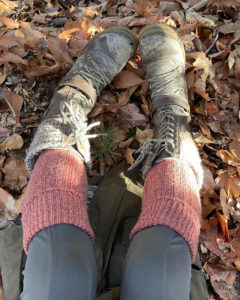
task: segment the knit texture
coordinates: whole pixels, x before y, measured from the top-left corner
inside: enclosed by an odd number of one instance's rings
[[[87,208],[87,177],[85,167],[83,162],[76,151],[72,150],[47,150],[42,153],[37,161],[27,188],[26,201],[22,214],[23,236],[23,243],[25,252],[27,253],[30,241],[40,230],[56,224],[67,223],[75,225],[83,230],[93,239],[93,233],[88,219]]]
[[[132,239],[137,232],[145,228],[155,225],[164,225],[173,229],[185,238],[191,252],[192,261],[194,261],[196,255],[198,244],[198,239],[200,231],[200,220],[201,210],[198,183],[196,177],[192,168],[180,160],[173,159],[169,159],[161,162],[154,166],[148,174],[145,181],[142,204],[142,211],[138,221],[131,233],[130,238]]]
[[[68,140],[68,138],[65,134],[69,126],[68,124],[64,124],[63,120],[61,119],[51,119],[41,122],[35,134],[32,142],[27,152],[26,159],[25,158],[26,168],[31,175],[35,165],[35,164],[39,156],[44,150],[51,149],[65,149],[71,145]],[[83,138],[80,146],[78,147],[82,150],[78,152],[79,158],[84,158],[86,164],[90,164],[90,147],[89,142],[87,137]]]

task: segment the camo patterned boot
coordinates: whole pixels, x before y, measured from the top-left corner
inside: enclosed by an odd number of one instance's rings
[[[55,91],[54,95],[30,146],[26,158],[26,165],[29,172],[31,173],[39,155],[44,149],[72,149],[72,146],[76,144],[79,154],[87,165],[90,161],[89,139],[95,135],[89,135],[88,131],[97,124],[92,124],[87,127],[87,116],[94,106],[96,102],[97,97],[105,86],[110,83],[117,73],[119,73],[136,50],[138,43],[136,36],[129,30],[123,27],[114,27],[105,30],[91,39],[84,48],[72,68],[64,78]]]
[[[153,139],[146,141],[139,150],[140,154],[135,163],[135,166],[144,161],[142,172],[144,178],[151,168],[156,164],[163,160],[170,159],[178,159],[193,167],[198,177],[199,187],[202,183],[202,171],[201,162],[197,148],[193,140],[189,123],[191,119],[190,114],[190,109],[188,101],[188,93],[185,75],[185,52],[182,43],[173,29],[166,25],[160,25],[154,24],[146,27],[140,32],[139,39],[140,48],[143,64],[147,77],[148,82],[150,86],[152,103],[151,107],[152,121],[154,129],[154,135]]]

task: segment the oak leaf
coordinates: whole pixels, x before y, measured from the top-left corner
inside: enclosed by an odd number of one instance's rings
[[[18,134],[17,135],[16,133],[11,136],[8,137],[4,142],[0,144],[0,152],[7,151],[5,150],[10,150],[21,149],[23,145],[23,141],[22,137]]]
[[[131,103],[133,104],[128,104],[125,106],[120,107],[119,111],[118,116],[120,127],[125,128],[132,128],[138,126],[146,126],[148,121],[148,120],[144,115],[140,113],[138,108],[135,104]]]
[[[144,82],[141,78],[134,73],[126,70],[127,71],[121,71],[113,80],[113,84],[116,89],[123,89],[128,88],[139,85]]]

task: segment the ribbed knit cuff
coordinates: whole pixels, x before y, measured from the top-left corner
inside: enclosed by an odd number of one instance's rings
[[[23,235],[23,243],[25,252],[27,253],[30,242],[35,235],[41,230],[55,224],[66,223],[72,224],[79,227],[83,230],[93,239],[93,233],[88,219],[87,208],[87,177],[85,167],[83,162],[75,152],[75,150],[47,150],[41,154],[36,164],[27,189],[26,200],[22,215]]]
[[[164,225],[170,227],[183,236],[187,243],[191,253],[192,261],[194,261],[196,255],[198,244],[198,239],[200,231],[200,218],[201,210],[198,186],[196,178],[193,169],[179,160],[169,159],[159,163],[151,169],[146,178],[144,188],[142,206],[142,211],[138,221],[130,235],[131,240],[137,232],[147,227],[158,225]]]

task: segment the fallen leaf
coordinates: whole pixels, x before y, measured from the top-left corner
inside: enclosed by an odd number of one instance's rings
[[[131,88],[129,87],[137,86],[144,82],[141,78],[134,73],[126,70],[127,71],[121,71],[113,80],[113,84],[115,88],[120,89]]]
[[[29,174],[26,169],[25,165],[24,160],[17,160],[7,159],[2,170],[2,171],[5,175],[5,179],[4,180],[3,185],[9,188],[14,191],[20,191],[27,183],[27,179],[29,178]]]
[[[5,50],[3,51],[7,51],[10,48],[18,45],[18,43],[14,40],[6,36],[0,36],[0,49]]]
[[[232,177],[228,177],[226,181],[226,190],[228,194],[228,195],[232,195],[236,198],[238,198],[240,193],[240,181],[238,176],[230,176]]]
[[[226,282],[228,285],[232,285],[234,282],[236,278],[236,270],[233,268],[232,267],[228,267],[225,265],[215,264],[217,265],[211,264],[206,264],[205,266],[204,264],[204,269],[209,275],[212,281],[218,281],[222,280]]]
[[[156,5],[157,1],[143,0],[135,0],[135,5],[134,3],[133,8],[137,13],[137,14],[141,16],[145,16],[149,15],[149,13],[154,6]]]
[[[217,133],[224,134],[224,132],[221,127],[220,122],[221,121],[214,121],[207,123],[207,124],[213,132]]]
[[[224,34],[235,33],[236,29],[239,29],[240,24],[238,23],[240,22],[232,23],[233,22],[229,23],[219,26],[218,29],[219,32]]]
[[[240,163],[240,141],[238,140],[234,140],[230,143],[229,148],[230,151],[236,159],[239,160],[239,165]]]
[[[46,19],[45,21],[46,15],[47,14],[35,14],[32,20],[33,23],[35,23],[44,24],[42,25],[46,24]]]
[[[94,107],[90,113],[88,114],[88,118],[92,118],[95,117],[101,113],[103,113],[105,109],[105,105],[101,103],[96,103]]]
[[[228,201],[228,197],[226,193],[225,189],[221,188],[220,193],[220,200],[223,212],[226,217],[227,215],[228,220],[229,218],[229,214],[227,202]]]
[[[207,167],[203,164],[202,163],[203,171],[203,182],[202,189],[206,191],[210,191],[214,190],[215,186],[215,182],[212,174],[209,168]]]
[[[6,52],[0,55],[0,64],[7,63],[11,62],[11,63],[27,65],[27,62],[24,60],[19,56],[15,54],[8,52]]]
[[[119,144],[119,148],[122,149],[129,147],[131,145],[135,138],[133,137],[129,138],[128,140],[124,141]]]
[[[133,165],[134,161],[133,154],[136,150],[129,148],[128,147],[125,153],[125,157],[128,164]]]
[[[223,214],[222,214],[219,212],[217,212],[217,216],[222,230],[225,241],[228,241],[229,240],[228,225],[227,216]]]
[[[16,94],[9,90],[4,93],[3,97],[9,106],[10,107],[15,119],[19,122],[21,107],[22,109],[23,100],[22,96]]]
[[[222,160],[222,161],[226,163],[234,166],[238,166],[240,162],[239,161],[239,160],[234,157],[229,151],[225,150],[221,150],[217,152],[219,156]]]
[[[61,39],[60,39],[57,37],[49,36],[47,41],[49,50],[53,53],[55,61],[59,63],[63,63],[65,62],[69,64],[73,64],[73,61],[71,57],[70,56],[70,51],[65,40]]]
[[[25,186],[22,191],[22,194],[16,198],[15,202],[15,206],[14,206],[16,214],[18,214],[22,212],[25,202],[25,198],[27,187],[28,186]]]
[[[0,144],[0,152],[7,151],[5,150],[10,150],[21,149],[23,145],[23,141],[22,137],[18,134],[17,135],[16,133],[11,136],[8,137],[4,142]]]
[[[60,66],[57,62],[55,65],[51,66],[40,66],[36,68],[26,71],[26,75],[29,79],[34,77],[38,77],[45,76],[52,73],[56,73],[60,68]]]
[[[6,79],[8,74],[8,70],[7,65],[4,65],[0,70],[1,70],[0,77],[0,86]]]
[[[119,104],[120,106],[124,106],[124,105],[128,104],[129,101],[131,96],[136,90],[138,86],[134,86],[129,88],[121,94],[119,98]]]
[[[14,29],[19,28],[19,22],[16,21],[8,17],[1,17],[0,20],[0,22],[4,23],[4,25],[5,25],[10,29]]]
[[[7,191],[0,187],[0,209],[8,209],[10,211],[14,211],[15,200],[14,199],[12,195],[7,192]]]
[[[203,72],[200,76],[203,82],[205,83],[208,77],[209,78],[210,78],[212,81],[215,76],[215,71],[212,64],[211,60],[207,58],[205,53],[203,52],[195,52],[187,55],[195,59],[195,62],[193,64],[193,66],[195,66],[197,70],[203,70]]]
[[[148,129],[142,130],[138,128],[137,127],[136,134],[136,139],[139,143],[143,143],[145,140],[150,139],[153,137],[153,129]]]
[[[138,107],[134,104],[132,103],[133,104],[128,104],[125,106],[120,107],[118,114],[119,123],[120,127],[125,128],[132,128],[138,126],[146,126],[148,121],[146,117],[142,114],[139,111]]]

